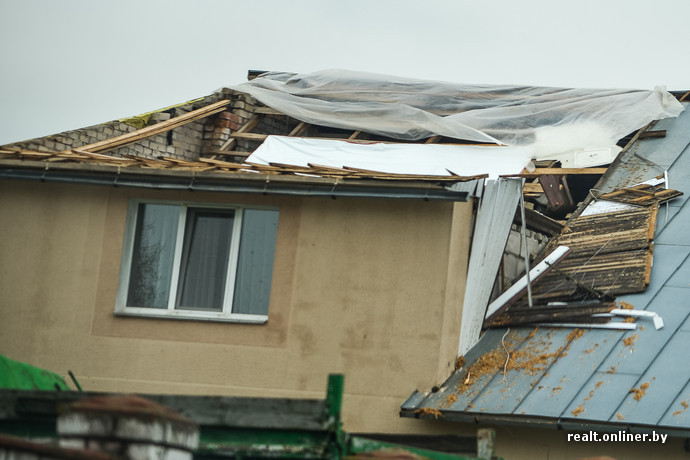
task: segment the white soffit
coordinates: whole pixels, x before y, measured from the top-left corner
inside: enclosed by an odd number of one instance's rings
[[[449,171],[459,176],[474,176],[488,174],[490,178],[496,178],[501,175],[518,174],[530,163],[530,156],[525,150],[517,147],[444,144],[425,144],[381,143],[364,144],[345,141],[324,139],[310,139],[280,136],[269,136],[248,158],[246,162],[265,165],[276,163],[307,167],[310,164],[340,168],[347,167],[394,174],[439,175],[452,175]]]

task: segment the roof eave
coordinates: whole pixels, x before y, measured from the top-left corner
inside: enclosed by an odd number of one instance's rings
[[[175,190],[257,194],[322,197],[345,197],[421,199],[439,201],[467,201],[469,194],[465,191],[455,191],[431,182],[417,181],[388,181],[342,180],[330,178],[253,173],[227,173],[207,171],[167,170],[136,168],[127,168],[107,165],[50,163],[39,161],[13,160],[2,160],[0,164],[0,178],[52,182],[72,183],[165,190]]]
[[[504,414],[495,414],[480,412],[439,411],[441,415],[432,413],[424,414],[420,413],[418,409],[401,409],[400,416],[405,418],[434,419],[445,421],[490,425],[517,426],[562,430],[571,432],[582,431],[614,432],[621,431],[628,433],[641,433],[662,432],[673,437],[689,437],[690,429],[677,427],[631,423],[626,423],[624,419],[619,422],[603,422],[599,420],[593,420],[566,418],[542,417],[526,415]]]

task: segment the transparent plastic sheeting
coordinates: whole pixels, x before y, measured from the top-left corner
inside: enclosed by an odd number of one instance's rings
[[[310,74],[268,73],[230,89],[249,93],[261,102],[294,118],[308,123],[345,129],[358,130],[403,140],[417,140],[436,135],[485,143],[490,142],[526,148],[534,159],[554,158],[561,153],[587,148],[610,148],[620,139],[653,120],[678,116],[684,108],[673,96],[661,87],[651,91],[619,89],[576,89],[518,86],[465,85],[452,83],[418,80],[341,70],[328,70]]]
[[[344,141],[323,139],[311,139],[281,136],[270,136],[248,157],[247,162],[261,164],[280,163],[306,167],[310,164],[340,168],[347,167],[397,174],[436,175],[448,176],[452,173],[461,176],[473,176],[487,174],[492,178],[507,174],[519,174],[530,162],[529,154],[520,148],[504,146],[487,146],[444,144],[393,144],[387,143],[361,144]]]

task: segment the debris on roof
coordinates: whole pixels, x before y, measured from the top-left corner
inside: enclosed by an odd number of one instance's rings
[[[585,429],[623,429],[641,431],[655,430],[686,438],[690,430],[690,417],[685,410],[690,399],[690,370],[677,364],[684,361],[690,342],[690,311],[686,307],[689,294],[690,248],[687,237],[690,216],[687,195],[690,191],[690,114],[686,110],[678,118],[656,121],[627,138],[631,140],[596,184],[591,184],[577,209],[561,223],[565,225],[544,250],[545,255],[559,245],[571,246],[574,251],[553,267],[549,273],[534,283],[535,305],[530,308],[523,298],[495,318],[477,343],[459,359],[459,367],[445,383],[432,392],[415,392],[401,406],[401,416],[430,418],[414,412],[419,407],[439,410],[444,420],[477,423],[516,423],[570,430]],[[521,358],[527,354],[543,364],[529,368]],[[579,338],[571,337],[576,323],[583,324]],[[526,189],[525,196],[538,202],[535,191]],[[600,329],[596,327],[628,328],[632,330]]]
[[[269,165],[228,162],[211,158],[200,158],[195,161],[183,160],[170,157],[162,157],[155,159],[127,155],[123,158],[97,154],[77,149],[68,151],[56,152],[6,149],[0,148],[0,160],[7,159],[41,161],[49,163],[74,163],[116,166],[122,168],[136,168],[179,171],[200,172],[255,173],[274,175],[289,175],[312,176],[346,179],[365,179],[411,181],[426,181],[442,183],[452,183],[480,178],[484,176],[430,175],[402,174],[389,173],[351,168],[339,168],[316,165],[312,165],[305,167],[273,163]]]
[[[655,186],[647,184],[640,184],[635,186],[618,190],[603,194],[599,198],[605,200],[618,202],[631,205],[650,206],[654,206],[678,197],[683,193],[676,190],[666,188],[659,186]]]
[[[568,221],[561,234],[549,241],[544,252],[548,254],[561,247],[570,248],[566,257],[546,263],[549,269],[547,273],[534,273],[532,284],[532,298],[536,308],[530,308],[524,299],[511,307],[524,287],[502,300],[505,294],[488,307],[485,327],[498,327],[523,324],[608,322],[611,317],[601,316],[615,308],[614,296],[644,291],[649,283],[651,273],[654,231],[656,226],[657,206],[636,206],[610,213],[575,216]],[[678,196],[682,193],[673,190],[661,190],[656,199],[653,191],[643,196],[647,203],[657,203],[672,196]]]

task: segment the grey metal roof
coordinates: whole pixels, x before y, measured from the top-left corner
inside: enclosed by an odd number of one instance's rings
[[[666,137],[658,139],[640,139],[620,157],[599,186],[604,192],[656,177],[668,170],[670,187],[684,192],[683,196],[661,207],[657,220],[653,266],[649,287],[645,292],[618,298],[638,308],[653,311],[662,316],[665,326],[657,331],[650,321],[638,320],[637,331],[587,330],[579,338],[572,329],[530,328],[489,330],[466,355],[466,364],[452,375],[437,392],[415,393],[402,405],[402,415],[412,417],[439,417],[447,420],[542,424],[570,429],[587,427],[601,429],[661,430],[687,436],[690,426],[690,296],[690,229],[690,111],[686,110],[677,118],[660,121],[651,129],[667,131]],[[475,365],[480,357],[490,357],[492,353],[499,361],[488,373],[471,376],[467,385],[467,369]],[[507,349],[542,364],[504,370]]]

